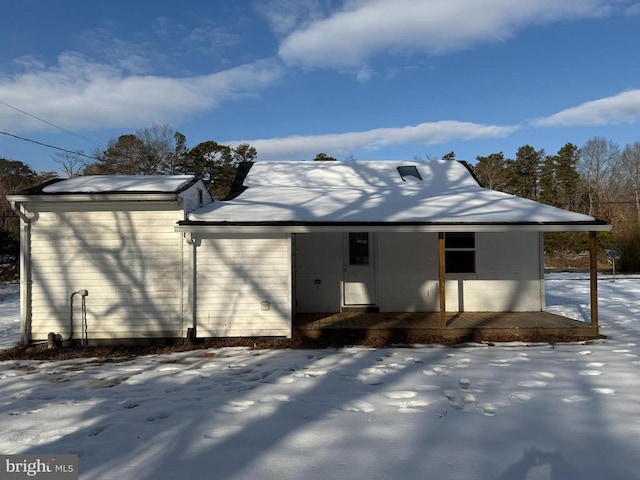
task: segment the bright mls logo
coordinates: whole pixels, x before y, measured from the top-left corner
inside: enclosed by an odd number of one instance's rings
[[[78,455],[0,455],[0,480],[27,479],[70,480],[78,480]]]

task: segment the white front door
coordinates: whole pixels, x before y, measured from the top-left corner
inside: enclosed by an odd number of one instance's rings
[[[369,305],[377,305],[375,265],[375,244],[374,234],[363,232],[353,232],[345,234],[344,277],[343,281],[344,291],[344,306]]]

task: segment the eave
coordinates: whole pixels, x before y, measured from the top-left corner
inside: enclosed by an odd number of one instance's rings
[[[51,194],[29,195],[16,194],[7,196],[8,201],[22,204],[71,203],[94,202],[178,202],[178,195],[175,193],[104,193],[96,194],[86,193],[79,194]]]
[[[174,227],[175,231],[200,236],[211,234],[231,233],[240,234],[273,233],[301,233],[356,232],[360,231],[373,232],[388,232],[409,233],[432,232],[463,232],[467,231],[482,232],[524,231],[533,232],[555,232],[578,231],[584,232],[601,231],[610,231],[612,226],[603,221],[597,220],[593,222],[576,222],[572,223],[550,222],[516,222],[512,223],[492,222],[480,222],[476,223],[456,222],[445,223],[409,222],[392,223],[388,222],[363,222],[353,223],[331,222],[210,222],[184,221],[180,222]]]

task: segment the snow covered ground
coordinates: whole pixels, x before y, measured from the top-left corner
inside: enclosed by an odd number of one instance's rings
[[[357,346],[338,349],[253,351],[237,347],[144,357],[106,364],[93,359],[53,362],[18,361],[0,362],[0,453],[79,453],[80,478],[87,479],[386,479],[587,479],[636,479],[640,471],[640,278],[619,277],[615,283],[602,276],[599,283],[602,333],[609,338],[589,343],[546,345],[507,344],[373,349]],[[546,277],[548,311],[588,319],[589,284],[585,275],[556,274]],[[10,346],[18,339],[17,287],[0,285],[0,346]]]

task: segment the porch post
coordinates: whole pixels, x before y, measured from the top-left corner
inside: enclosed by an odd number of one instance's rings
[[[598,330],[599,327],[598,322],[598,309],[597,264],[597,231],[589,231],[589,245],[590,267],[590,297],[591,319],[590,325]]]
[[[438,232],[438,253],[439,275],[439,302],[440,312],[442,316],[441,322],[445,328],[446,324],[446,319],[443,314],[446,312],[446,295],[445,282],[446,278],[445,271],[445,241],[443,232]]]

